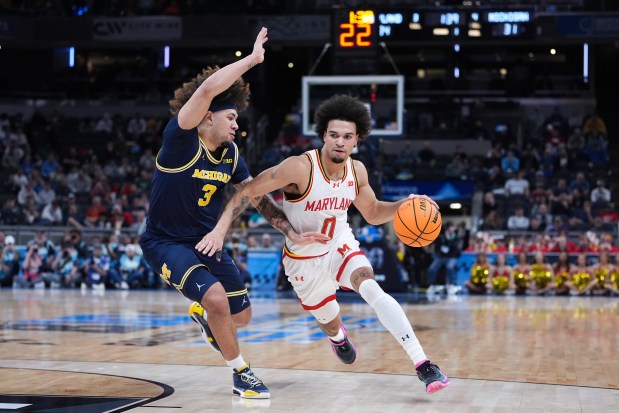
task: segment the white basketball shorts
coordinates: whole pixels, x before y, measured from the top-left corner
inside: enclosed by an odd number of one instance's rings
[[[342,233],[337,239],[329,241],[330,250],[325,255],[310,257],[304,257],[293,254],[285,248],[282,262],[287,276],[301,302],[302,307],[306,310],[310,311],[319,309],[336,298],[335,293],[340,287],[352,290],[352,286],[350,282],[350,277],[353,271],[362,267],[371,267],[370,262],[359,248],[359,243],[354,237],[351,231]]]

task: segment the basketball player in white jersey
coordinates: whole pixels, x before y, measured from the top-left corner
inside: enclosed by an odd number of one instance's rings
[[[329,242],[300,246],[287,238],[284,249],[283,265],[287,276],[305,309],[315,317],[320,327],[328,336],[334,352],[342,362],[349,364],[355,361],[356,351],[343,326],[339,306],[336,300],[336,291],[339,287],[355,290],[375,310],[381,322],[403,347],[415,366],[419,379],[425,382],[427,393],[433,393],[447,386],[449,381],[436,365],[428,360],[403,310],[394,298],[384,292],[375,280],[372,267],[362,251],[347,222],[347,208],[353,203],[369,224],[380,225],[392,220],[398,208],[406,199],[394,202],[379,201],[369,184],[367,170],[361,162],[351,159],[350,155],[360,140],[365,139],[370,133],[371,125],[368,111],[361,101],[346,95],[336,95],[321,103],[315,113],[315,131],[323,137],[324,145],[320,150],[314,150],[286,159],[278,165],[264,171],[231,198],[215,228],[196,245],[196,249],[211,256],[222,248],[224,236],[234,218],[240,215],[251,199],[284,188],[283,210],[296,232],[320,231],[330,237]],[[427,196],[412,195],[408,198],[421,197],[433,203]]]

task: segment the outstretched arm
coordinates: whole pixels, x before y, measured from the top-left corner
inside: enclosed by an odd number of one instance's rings
[[[354,202],[354,204],[368,223],[372,225],[380,225],[392,220],[400,205],[407,201],[408,199],[419,198],[425,199],[435,205],[438,210],[438,205],[430,198],[425,195],[420,195],[412,194],[408,197],[394,202],[379,201],[369,183],[367,170],[361,162],[353,160],[359,186],[359,193]]]
[[[205,235],[195,248],[199,251],[210,256],[222,248],[224,237],[234,219],[240,215],[250,202],[260,208],[263,215],[273,226],[296,243],[305,244],[316,242],[325,242],[329,240],[324,234],[311,232],[300,234],[296,233],[281,210],[271,201],[265,200],[265,195],[271,192],[284,187],[289,184],[297,184],[303,181],[307,181],[306,176],[309,172],[309,164],[305,164],[306,156],[295,156],[287,159],[275,166],[264,171],[255,178],[250,180],[234,194],[226,206],[215,227],[211,232]]]
[[[264,61],[264,55],[265,51],[263,45],[268,40],[267,35],[267,29],[263,27],[259,33],[255,41],[252,53],[244,58],[225,66],[207,78],[198,88],[191,97],[180,110],[178,116],[178,123],[180,128],[187,130],[194,128],[202,121],[210,106],[213,98],[227,89],[248,70]]]
[[[244,210],[248,203],[251,203],[267,221],[274,228],[284,235],[289,236],[290,232],[293,231],[292,227],[282,210],[269,195],[260,195],[250,199],[245,205],[241,204],[241,208],[238,214],[233,214],[235,218]],[[253,178],[250,177],[234,187],[238,190],[236,191],[241,191]]]

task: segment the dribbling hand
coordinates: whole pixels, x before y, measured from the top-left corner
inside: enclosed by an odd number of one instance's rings
[[[416,198],[420,199],[424,199],[429,202],[435,206],[437,210],[440,209],[436,202],[429,197],[425,195],[417,194],[410,194],[408,197],[408,199],[412,199],[411,200]]]

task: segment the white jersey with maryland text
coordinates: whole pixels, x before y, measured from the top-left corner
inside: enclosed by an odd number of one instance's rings
[[[310,232],[321,232],[333,239],[338,239],[340,234],[351,231],[347,221],[347,210],[358,194],[359,188],[352,160],[350,156],[345,162],[343,177],[338,180],[330,180],[327,176],[321,163],[319,150],[313,150],[305,153],[311,164],[309,183],[305,192],[299,195],[295,194],[284,193],[283,204],[283,211],[297,233]],[[296,257],[315,257],[327,253],[332,247],[331,242],[324,244],[318,243],[302,246],[295,244],[287,238],[285,247],[287,256]]]

